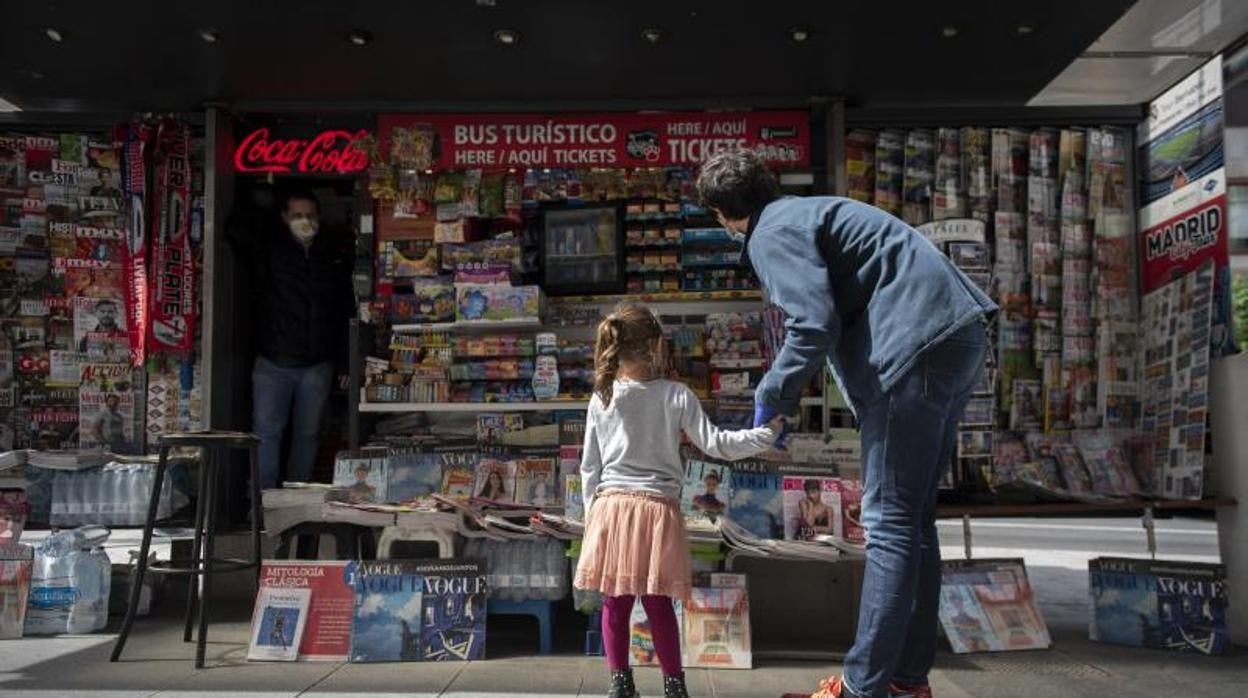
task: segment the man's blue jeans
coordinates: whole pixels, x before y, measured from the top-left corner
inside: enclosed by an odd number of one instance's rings
[[[324,410],[331,388],[333,373],[332,363],[326,362],[308,367],[294,368],[282,367],[261,356],[255,362],[253,372],[253,429],[260,439],[259,464],[262,488],[277,487],[280,473],[282,438],[288,424],[292,427],[290,451],[286,476],[287,481],[310,481],[315,461]]]
[[[863,408],[860,415],[863,477],[862,521],[867,531],[866,564],[856,639],[845,660],[844,679],[846,687],[857,697],[888,697],[890,683],[924,685],[935,658],[941,575],[941,562],[935,518],[939,482],[955,451],[958,422],[985,362],[988,347],[983,323],[975,322],[924,352],[913,367],[884,396]]]

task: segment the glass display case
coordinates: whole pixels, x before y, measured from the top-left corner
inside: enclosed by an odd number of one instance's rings
[[[595,204],[582,206],[554,206],[543,209],[540,231],[541,266],[545,291],[549,295],[611,294],[624,292],[626,267],[624,240],[624,207],[620,204]]]

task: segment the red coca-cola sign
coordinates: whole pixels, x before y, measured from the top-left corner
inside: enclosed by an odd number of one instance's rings
[[[243,138],[236,150],[234,158],[236,171],[243,173],[351,174],[364,171],[368,165],[368,154],[355,145],[361,139],[369,135],[368,131],[326,130],[309,139],[287,139],[273,138],[268,128],[258,128]]]

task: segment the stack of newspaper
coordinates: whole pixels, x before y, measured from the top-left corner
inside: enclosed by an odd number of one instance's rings
[[[0,453],[0,471],[6,470],[27,464],[28,460],[28,451],[19,449]]]
[[[802,541],[762,539],[725,517],[720,517],[718,521],[719,531],[725,543],[731,548],[759,556],[789,559],[827,561],[832,562],[851,557],[861,557],[864,553],[864,547],[833,536],[818,536],[816,541]]]
[[[109,463],[113,459],[110,455],[100,450],[33,450],[27,452],[27,463],[32,466],[46,469],[63,470],[80,470],[101,467]]]

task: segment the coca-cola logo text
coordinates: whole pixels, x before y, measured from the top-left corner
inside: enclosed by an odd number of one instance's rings
[[[353,145],[356,141],[369,135],[367,131],[362,130],[354,133],[343,130],[325,130],[310,139],[272,139],[269,128],[259,128],[243,138],[235,152],[234,160],[237,171],[243,173],[267,173],[348,174],[361,172],[368,167],[368,155]]]

